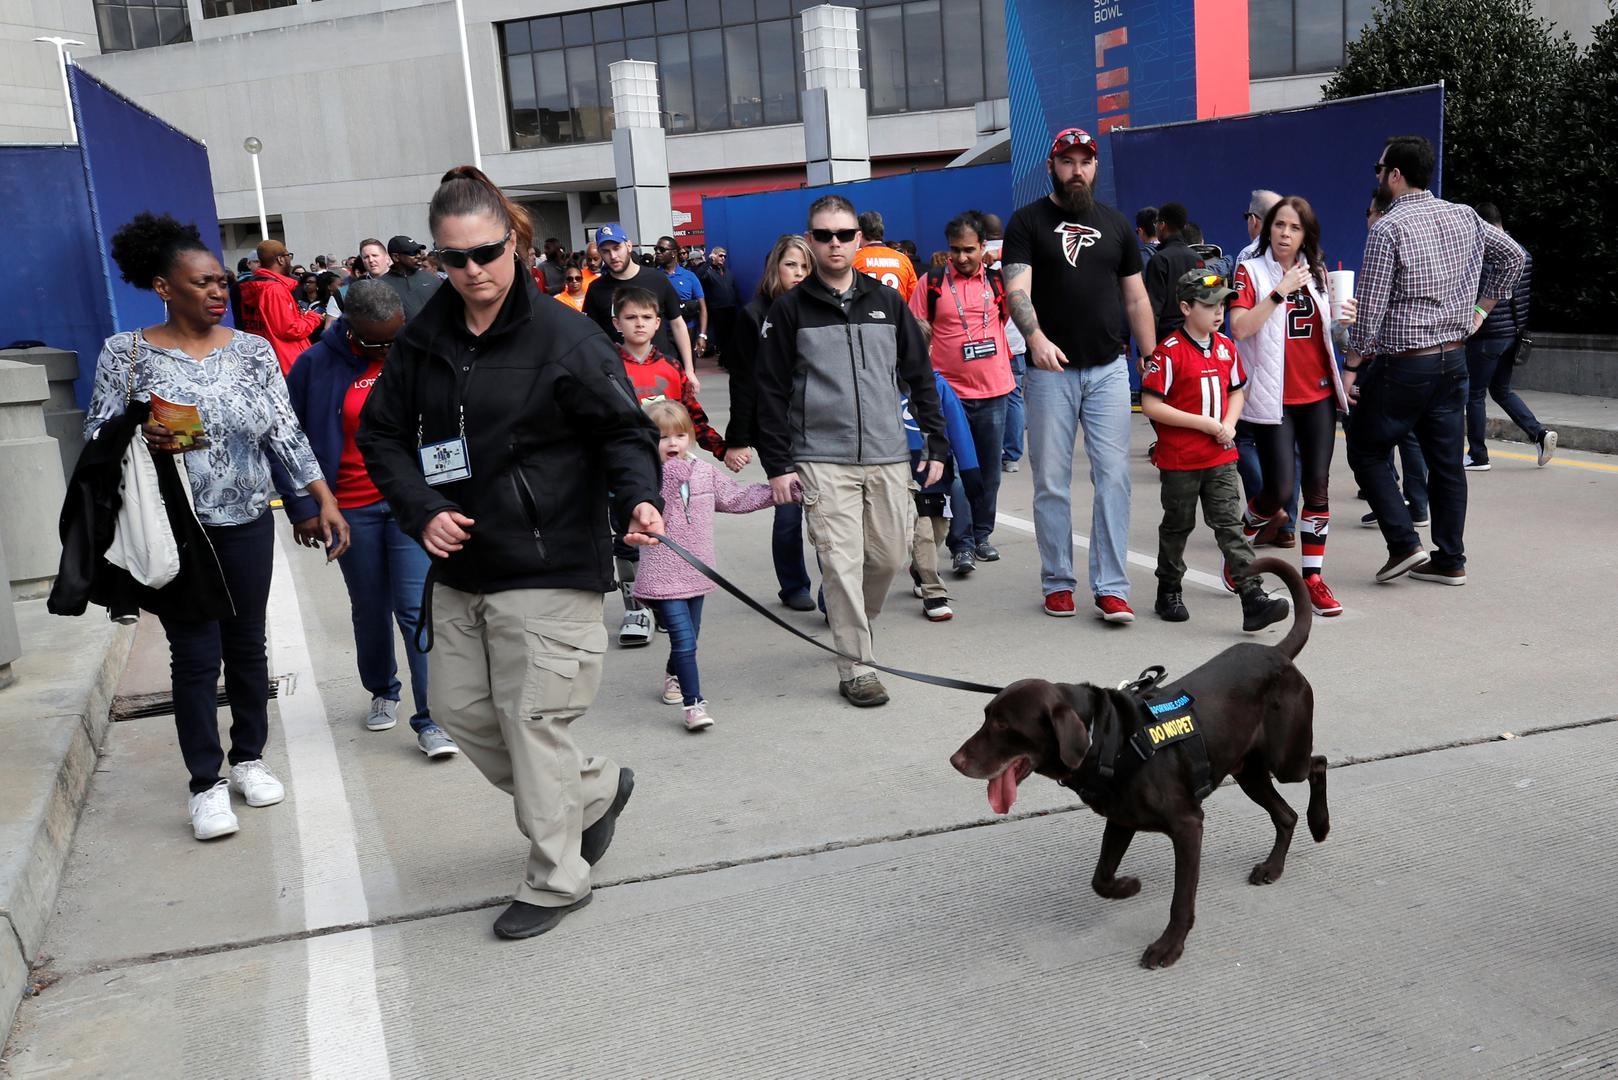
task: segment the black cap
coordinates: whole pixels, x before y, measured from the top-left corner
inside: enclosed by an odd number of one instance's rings
[[[389,254],[400,255],[416,255],[426,250],[425,246],[404,235],[395,235],[387,242],[387,250]]]

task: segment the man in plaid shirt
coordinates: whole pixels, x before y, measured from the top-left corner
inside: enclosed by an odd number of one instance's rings
[[[1386,582],[1407,573],[1417,579],[1458,586],[1466,583],[1463,539],[1467,494],[1464,466],[1464,416],[1468,376],[1465,343],[1498,301],[1508,299],[1524,265],[1524,251],[1500,230],[1483,222],[1470,207],[1441,201],[1427,189],[1437,160],[1431,142],[1417,135],[1390,138],[1376,166],[1380,194],[1392,201],[1391,209],[1370,230],[1355,291],[1358,309],[1350,334],[1352,352],[1345,366],[1344,385],[1358,401],[1351,415],[1348,460],[1383,533],[1390,555],[1375,577]],[[1390,462],[1390,449],[1414,430],[1428,463],[1433,552],[1425,551],[1401,496]]]

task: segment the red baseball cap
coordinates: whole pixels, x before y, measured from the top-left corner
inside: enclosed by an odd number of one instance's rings
[[[1055,138],[1047,157],[1052,158],[1070,149],[1077,148],[1088,150],[1090,156],[1095,157],[1098,151],[1095,139],[1088,133],[1077,127],[1062,130]]]

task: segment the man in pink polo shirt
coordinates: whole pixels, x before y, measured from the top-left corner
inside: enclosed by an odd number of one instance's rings
[[[994,525],[1001,470],[991,467],[1001,453],[1008,400],[1016,385],[1005,328],[1004,288],[998,272],[985,264],[985,222],[977,211],[966,211],[945,226],[950,255],[949,266],[932,268],[911,294],[909,303],[930,342],[932,364],[956,393],[966,413],[980,463],[989,463],[976,471],[977,479],[957,480],[952,500],[952,518],[947,541],[956,575],[973,572],[977,563],[997,561],[1000,555],[990,540]]]

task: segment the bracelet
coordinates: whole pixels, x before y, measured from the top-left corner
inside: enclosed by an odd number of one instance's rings
[[[1474,311],[1481,316],[1487,317],[1488,313],[1479,305],[1474,305]]]
[[[1284,305],[1285,301],[1285,297],[1277,291],[1272,290],[1268,297],[1270,301],[1278,306]]]

